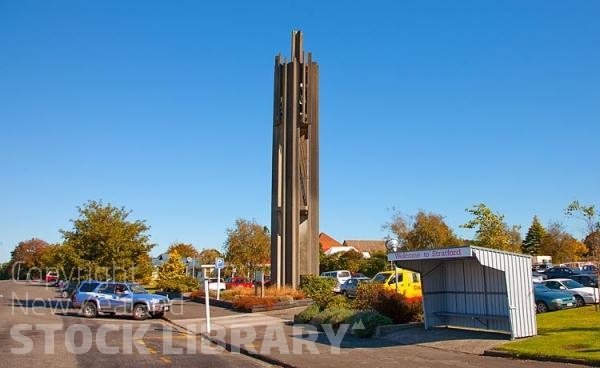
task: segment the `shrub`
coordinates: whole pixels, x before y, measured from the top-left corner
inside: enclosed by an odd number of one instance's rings
[[[294,323],[305,324],[309,323],[312,318],[319,313],[321,313],[319,307],[315,304],[309,306],[304,310],[294,317]]]
[[[263,298],[254,296],[239,296],[238,298],[234,298],[233,303],[233,308],[237,310],[244,311],[251,311],[253,307],[260,306],[264,306],[268,310],[270,310],[274,304],[280,300],[276,297],[267,297]]]
[[[166,280],[168,279],[158,280],[157,283],[157,288],[162,289],[162,291],[169,292],[177,293],[186,292],[193,290],[198,289],[199,285],[198,280],[192,277],[182,277],[184,278]]]
[[[332,278],[326,278],[313,275],[306,275],[301,278],[300,287],[304,294],[313,300],[318,305],[320,309],[324,309],[334,296],[333,289],[337,282]]]
[[[374,310],[377,300],[379,293],[383,291],[383,287],[382,284],[376,283],[359,283],[357,289],[356,296],[353,302],[353,308],[357,310]]]
[[[317,314],[311,319],[309,323],[314,326],[320,331],[323,331],[323,325],[330,324],[335,332],[336,332],[340,325],[350,318],[354,313],[352,310],[343,308],[329,308],[331,309],[326,309]]]
[[[347,297],[346,297],[342,295],[334,295],[328,302],[326,306],[326,309],[335,308],[352,309],[352,304]]]
[[[393,323],[392,319],[379,313],[375,311],[362,311],[351,316],[348,320],[352,334],[364,338],[373,336],[376,330],[376,326],[389,325]],[[364,329],[358,328],[353,328],[357,322],[363,325]]]
[[[420,301],[409,301],[401,294],[396,293],[394,290],[385,290],[381,284],[373,284],[366,283],[358,285],[357,296],[352,306],[357,310],[370,311],[376,311],[383,315],[392,319],[393,323],[398,324],[420,321],[422,320],[422,305]]]

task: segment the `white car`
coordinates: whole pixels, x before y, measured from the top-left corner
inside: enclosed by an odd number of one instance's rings
[[[587,304],[600,303],[600,292],[598,288],[589,287],[585,287],[579,283],[571,279],[563,278],[559,278],[557,279],[551,279],[542,281],[542,283],[551,289],[559,290],[567,292],[571,294],[576,298],[577,306],[583,306]]]

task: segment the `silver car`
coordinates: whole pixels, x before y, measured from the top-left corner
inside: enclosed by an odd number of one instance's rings
[[[131,315],[133,319],[140,320],[145,319],[149,317],[156,318],[162,317],[166,311],[170,310],[171,306],[171,302],[168,297],[149,293],[140,285],[135,283],[115,282],[85,281],[80,284],[76,292],[73,293],[71,300],[74,307],[81,308],[81,313],[86,317],[92,318],[102,314],[114,315],[119,314]]]
[[[571,279],[563,278],[559,278],[557,279],[553,279],[545,280],[541,283],[551,289],[564,291],[569,293],[573,295],[576,299],[578,307],[588,304],[598,303],[600,298],[598,288],[589,287],[585,287],[579,283]]]
[[[357,289],[358,289],[358,285],[364,282],[370,282],[371,279],[367,277],[352,277],[343,283],[340,287],[340,292],[341,294],[347,296],[345,297],[351,298],[356,297]]]

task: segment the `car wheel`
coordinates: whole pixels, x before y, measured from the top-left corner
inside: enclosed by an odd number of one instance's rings
[[[538,301],[537,303],[536,301],[536,308],[538,313],[544,313],[549,311],[549,309],[546,303],[542,301]]]
[[[576,301],[576,305],[577,307],[581,307],[585,306],[585,300],[579,295],[575,295]]]
[[[89,302],[85,302],[82,308],[82,312],[85,317],[88,318],[93,318],[97,317],[98,313],[96,304],[94,302],[88,301]]]
[[[134,321],[135,320],[143,320],[147,318],[148,316],[148,309],[146,305],[142,304],[136,304],[133,309],[133,313],[132,313]]]

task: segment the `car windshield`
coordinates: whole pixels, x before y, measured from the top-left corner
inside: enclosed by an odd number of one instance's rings
[[[130,285],[130,287],[131,291],[135,294],[147,294],[148,292],[145,288],[140,285],[136,284],[132,284],[134,285]]]
[[[562,282],[564,286],[569,289],[580,288],[584,287],[583,285],[573,280],[566,280]]]

